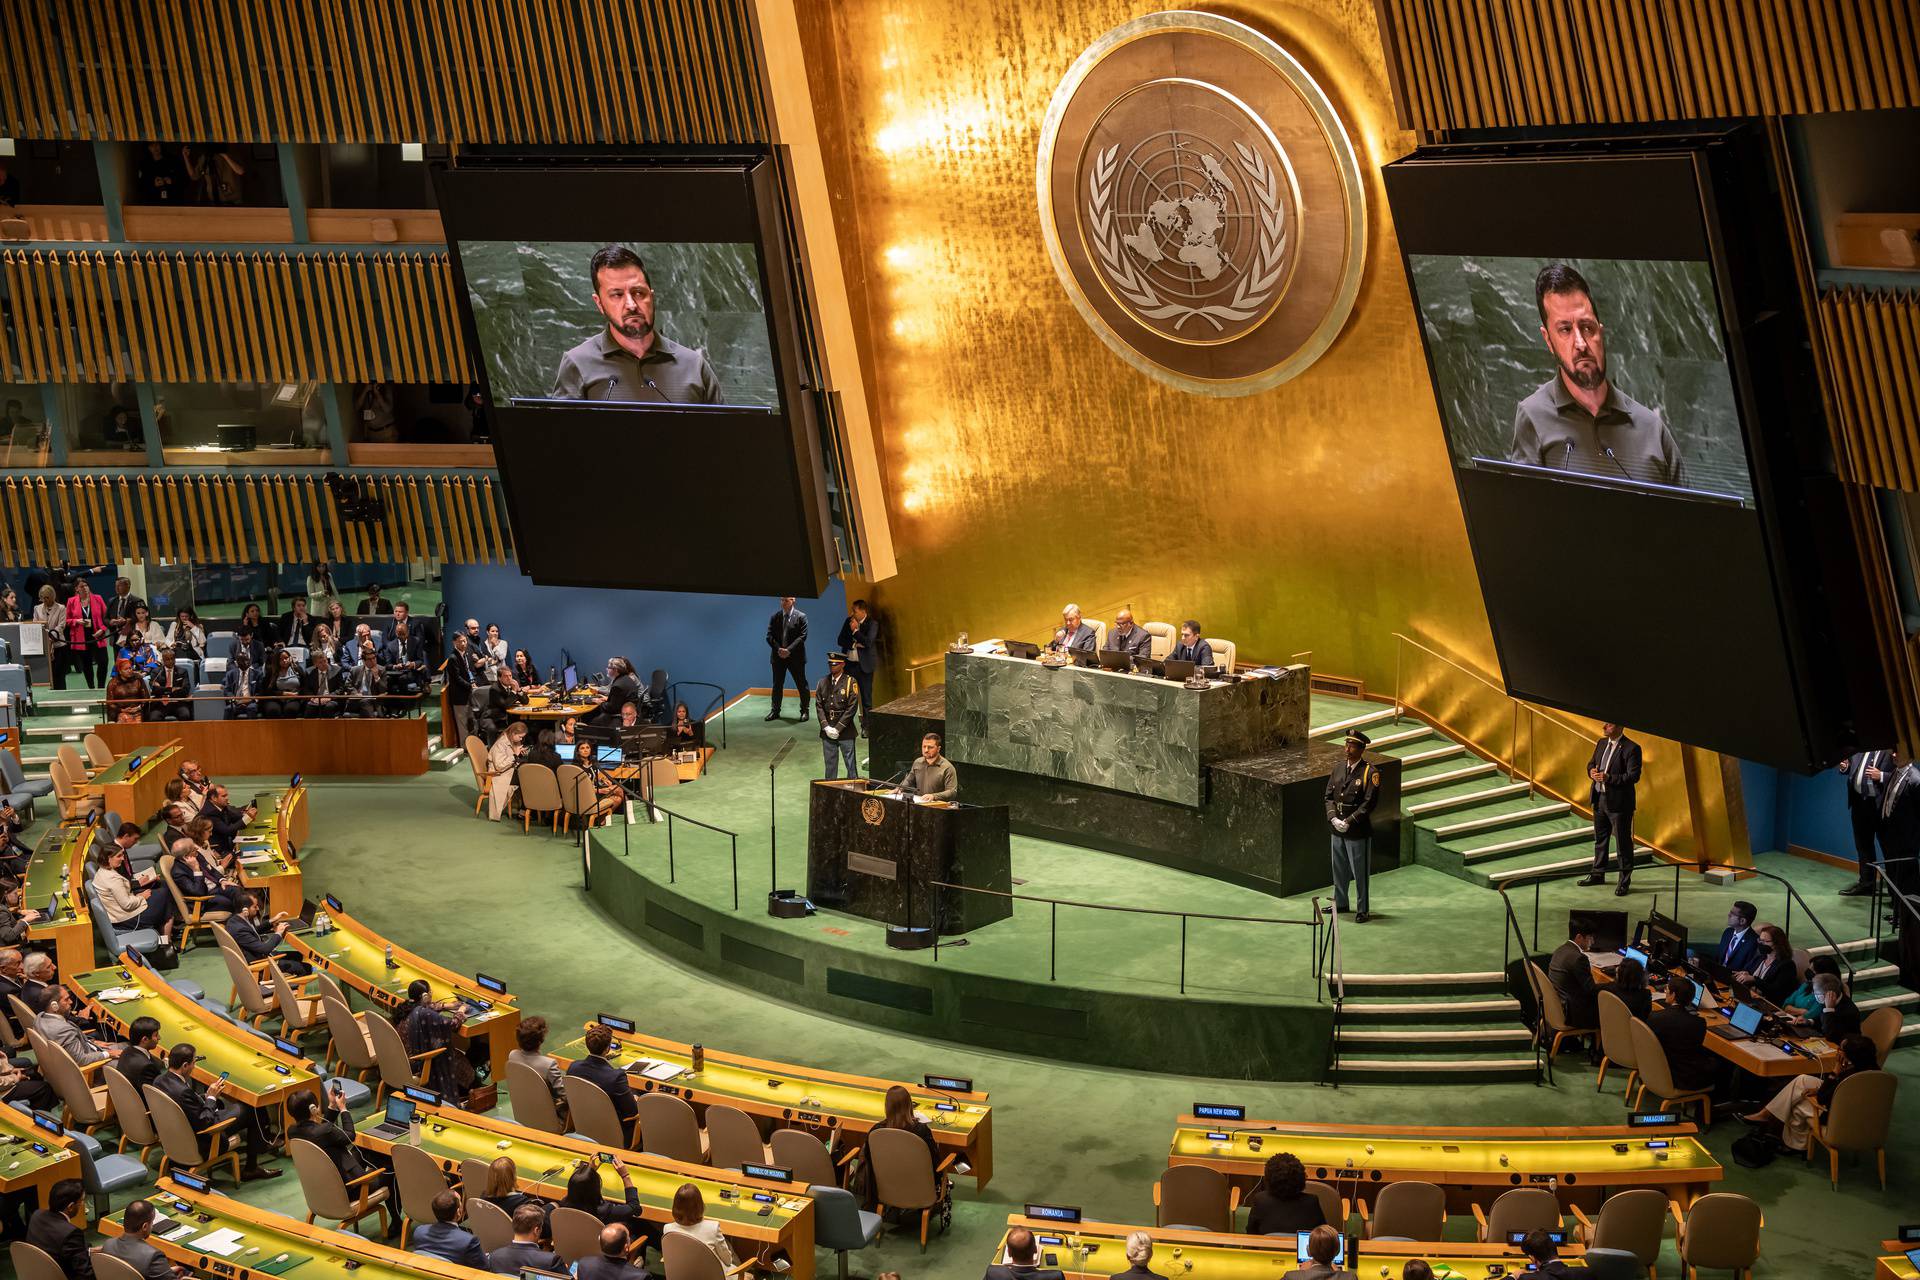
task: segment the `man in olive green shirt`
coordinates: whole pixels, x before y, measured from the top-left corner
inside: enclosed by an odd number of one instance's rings
[[[952,763],[941,754],[941,740],[938,734],[928,733],[923,737],[921,755],[914,761],[908,776],[902,787],[903,792],[921,802],[940,801],[952,801],[957,793],[957,773]]]
[[[555,378],[551,398],[645,403],[725,404],[723,391],[704,350],[685,347],[660,334],[654,327],[655,299],[641,258],[625,246],[608,245],[596,252],[590,264],[594,303],[608,325],[563,354]]]

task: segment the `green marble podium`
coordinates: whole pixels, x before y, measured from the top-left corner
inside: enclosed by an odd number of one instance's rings
[[[1089,785],[1193,807],[1203,804],[1206,765],[1306,741],[1308,734],[1309,670],[1304,664],[1285,668],[1278,678],[1217,682],[1202,691],[1154,677],[1075,667],[1048,667],[1034,661],[977,652],[946,655],[945,754],[961,766],[974,764]]]

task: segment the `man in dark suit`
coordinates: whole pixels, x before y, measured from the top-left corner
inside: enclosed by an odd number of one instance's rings
[[[1168,654],[1169,660],[1192,661],[1197,667],[1214,666],[1214,656],[1209,643],[1201,637],[1201,625],[1198,620],[1189,619],[1182,624],[1179,641]]]
[[[436,1222],[416,1225],[407,1247],[414,1252],[437,1258],[482,1271],[487,1270],[487,1256],[474,1233],[459,1224],[464,1215],[462,1197],[451,1189],[437,1193],[431,1203]]]
[[[1371,738],[1356,728],[1345,735],[1343,760],[1334,766],[1323,795],[1331,834],[1332,869],[1336,912],[1348,910],[1348,883],[1357,881],[1357,924],[1370,920],[1369,885],[1371,842],[1371,813],[1377,801],[1380,783],[1379,770],[1364,760],[1364,752]]]
[[[595,1023],[587,1028],[584,1040],[587,1054],[575,1060],[568,1068],[567,1075],[580,1077],[598,1086],[610,1096],[626,1134],[631,1134],[637,1113],[637,1101],[627,1074],[609,1060],[613,1044],[613,1032],[603,1024]]]
[[[316,651],[312,656],[311,668],[302,675],[301,690],[306,696],[302,706],[303,715],[308,718],[335,718],[341,715],[344,708],[344,701],[341,696],[348,683],[323,652]]]
[[[414,696],[420,693],[426,683],[426,667],[423,641],[412,624],[403,622],[396,625],[388,640],[387,685],[389,694],[398,696],[390,699],[390,707],[395,714],[410,714],[418,704]]]
[[[380,615],[389,615],[394,613],[394,605],[383,597],[381,585],[374,583],[366,587],[366,594],[359,603],[355,612],[361,616]]]
[[[1669,981],[1668,1004],[1655,1010],[1646,1022],[1665,1052],[1674,1082],[1682,1090],[1713,1089],[1724,1075],[1722,1060],[1705,1047],[1706,1023],[1694,1009],[1695,986],[1691,979],[1676,975]]]
[[[184,1267],[176,1267],[149,1239],[157,1215],[153,1203],[144,1199],[136,1199],[128,1204],[122,1214],[121,1233],[104,1244],[99,1252],[127,1264],[145,1280],[182,1280],[193,1274]]]
[[[182,1042],[173,1046],[168,1055],[168,1070],[157,1078],[153,1086],[178,1104],[196,1133],[202,1135],[227,1120],[236,1120],[244,1136],[243,1181],[252,1181],[280,1177],[280,1171],[262,1168],[260,1162],[269,1148],[269,1142],[257,1111],[226,1099],[227,1080],[220,1079],[203,1088],[191,1078],[197,1051],[192,1043]]]
[[[312,973],[309,963],[280,948],[289,924],[286,920],[278,918],[263,923],[265,896],[257,891],[242,891],[239,901],[240,910],[224,923],[237,948],[249,963],[271,958],[282,973],[292,977]]]
[[[843,622],[838,639],[838,650],[848,655],[847,669],[858,687],[863,727],[872,706],[873,679],[877,663],[877,640],[879,628],[866,599],[856,599],[850,607],[850,617]]]
[[[809,691],[805,671],[806,615],[795,607],[797,597],[783,596],[780,600],[780,608],[771,616],[766,636],[771,662],[772,708],[765,719],[771,721],[780,719],[786,677],[791,675],[800,700],[800,721],[809,720]]]
[[[323,1113],[313,1095],[307,1092],[293,1094],[286,1103],[290,1122],[286,1137],[312,1143],[325,1153],[348,1184],[377,1170],[381,1175],[371,1183],[372,1190],[393,1189],[395,1185],[392,1172],[378,1164],[353,1141],[354,1127],[343,1089],[338,1080],[328,1080],[327,1087],[328,1110]],[[389,1237],[398,1236],[401,1216],[396,1212],[389,1215]],[[357,1189],[350,1189],[350,1195],[358,1195]]]
[[[1913,861],[1920,853],[1920,767],[1911,762],[1903,763],[1889,752],[1889,766],[1883,786],[1879,831],[1879,836],[1893,886],[1909,897],[1920,893],[1920,862]],[[1906,911],[1897,909],[1893,913],[1895,930],[1909,938],[1920,930],[1909,930]]]
[[[308,606],[305,596],[294,596],[289,611],[279,623],[279,638],[282,645],[307,647],[315,624],[308,613]]]
[[[138,1091],[148,1084],[156,1083],[165,1068],[163,1056],[159,1054],[160,1038],[160,1025],[155,1018],[143,1016],[133,1020],[128,1029],[126,1047],[113,1065]]]
[[[1285,1272],[1280,1280],[1357,1280],[1353,1272],[1335,1267],[1334,1260],[1340,1255],[1341,1233],[1333,1227],[1324,1224],[1313,1229],[1309,1236],[1307,1245],[1308,1265]]]
[[[1727,924],[1714,957],[1717,962],[1731,972],[1749,971],[1759,958],[1760,940],[1751,927],[1758,911],[1754,904],[1744,901],[1735,901],[1727,914]]]
[[[24,1031],[13,1014],[12,997],[25,998],[27,983],[23,968],[24,954],[16,948],[8,947],[0,950],[0,1017],[4,1017],[15,1039],[24,1039]]]
[[[1109,651],[1126,653],[1132,658],[1134,665],[1138,666],[1150,660],[1152,635],[1136,624],[1131,607],[1124,607],[1116,613],[1114,624],[1108,634],[1106,647]]]
[[[121,576],[115,581],[114,595],[106,601],[106,617],[109,628],[117,632],[122,629],[123,624],[130,622],[135,618],[135,610],[145,605],[146,601],[132,592],[130,579]]]
[[[1893,769],[1893,753],[1884,749],[1853,753],[1837,769],[1845,777],[1847,805],[1857,862],[1858,873],[1856,883],[1839,891],[1844,896],[1868,895],[1873,892],[1875,881],[1876,844],[1879,834],[1883,791]]]
[[[453,715],[452,740],[455,745],[464,745],[465,738],[473,734],[473,723],[471,701],[474,690],[474,683],[470,645],[464,633],[456,632],[451,639],[449,653],[443,668],[443,675],[446,699]]]
[[[85,1232],[72,1220],[85,1195],[84,1185],[77,1179],[65,1179],[54,1184],[49,1195],[49,1207],[33,1212],[28,1223],[25,1240],[50,1255],[68,1280],[92,1280],[94,1274]]]
[[[1584,886],[1605,884],[1610,836],[1619,859],[1619,879],[1615,890],[1616,896],[1628,895],[1634,860],[1632,822],[1636,804],[1635,789],[1643,768],[1641,747],[1626,736],[1621,726],[1608,722],[1589,762],[1590,798],[1594,816],[1595,848],[1591,870],[1579,883]]]
[[[1044,1268],[1039,1265],[1039,1248],[1033,1233],[1025,1227],[1014,1227],[1008,1232],[1005,1252],[1006,1262],[990,1265],[986,1270],[984,1280],[1064,1280],[1063,1272],[1054,1268]]]
[[[517,1206],[511,1215],[513,1236],[510,1242],[491,1251],[487,1257],[487,1269],[497,1274],[518,1276],[524,1267],[559,1273],[566,1273],[569,1265],[560,1256],[542,1247],[539,1241],[547,1222],[547,1211],[540,1203],[528,1202]]]
[[[1596,941],[1592,932],[1581,932],[1581,924],[1576,924],[1569,940],[1563,943],[1551,956],[1548,969],[1548,977],[1560,999],[1569,1026],[1590,1028],[1597,1026],[1597,989],[1588,952]]]
[[[616,656],[608,659],[607,668],[609,686],[606,698],[596,710],[583,718],[586,722],[611,726],[622,724],[622,710],[629,705],[636,706],[636,716],[640,710],[641,695],[636,672],[631,660],[623,656]]]
[[[230,801],[230,793],[224,785],[215,784],[198,816],[207,819],[213,826],[211,844],[216,851],[233,852],[236,837],[255,816],[256,807],[251,804],[243,808],[233,806]]]
[[[575,1280],[649,1280],[649,1271],[628,1261],[628,1251],[631,1246],[631,1236],[626,1226],[620,1223],[612,1223],[603,1227],[598,1238],[600,1253],[596,1256],[581,1258],[575,1264]]]
[[[182,675],[176,663],[173,648],[162,647],[156,652],[160,668],[148,678],[149,698],[145,710],[147,720],[192,720],[193,712],[191,678]]]
[[[1080,608],[1077,604],[1068,604],[1063,608],[1062,622],[1048,648],[1074,654],[1094,654],[1098,643],[1098,633],[1094,627],[1084,621]]]
[[[253,660],[248,651],[236,644],[222,683],[223,693],[227,700],[226,719],[260,718],[261,710],[257,696],[264,681],[253,665]]]
[[[1571,1267],[1558,1257],[1557,1247],[1548,1231],[1537,1229],[1528,1233],[1521,1243],[1522,1252],[1536,1264],[1535,1275],[1558,1278],[1586,1277],[1590,1273],[1585,1267]]]

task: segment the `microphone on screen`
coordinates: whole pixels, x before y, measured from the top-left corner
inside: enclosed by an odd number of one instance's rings
[[[664,401],[672,404],[671,398],[650,378],[643,379],[645,387],[654,391]]]
[[[614,398],[614,392],[618,382],[618,375],[609,375],[606,387],[606,393],[602,399],[610,401]]]
[[[1611,447],[1602,446],[1604,456],[1614,464],[1624,477],[1631,481],[1634,479],[1617,457]]]
[[[1562,460],[1561,469],[1566,470],[1570,469],[1571,459],[1575,446],[1574,441],[1570,439],[1566,441]]]

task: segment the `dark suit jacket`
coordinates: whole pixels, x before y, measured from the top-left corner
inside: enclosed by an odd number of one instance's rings
[[[113,1065],[133,1086],[136,1091],[148,1084],[156,1083],[159,1076],[165,1071],[164,1054],[157,1058],[135,1045],[128,1045]]]
[[[1760,995],[1776,1006],[1781,1004],[1798,985],[1799,980],[1793,960],[1790,956],[1786,959],[1775,959],[1765,974],[1756,974],[1756,982]],[[1757,955],[1746,971],[1755,972],[1755,967],[1765,961],[1765,952]]]
[[[1146,661],[1151,654],[1152,635],[1136,623],[1129,636],[1123,637],[1119,634],[1117,627],[1110,627],[1107,633],[1106,645],[1109,650],[1127,652],[1137,660]]]
[[[630,1123],[637,1113],[637,1101],[627,1074],[608,1059],[589,1054],[575,1060],[569,1067],[566,1074],[581,1077],[601,1087],[611,1098],[618,1114],[623,1122]]]
[[[876,617],[870,613],[864,622],[856,626],[850,615],[842,624],[837,640],[838,650],[850,655],[849,669],[857,669],[864,674],[870,674],[876,669],[877,655],[875,648],[879,628]],[[857,643],[859,653],[852,652]]]
[[[336,666],[330,664],[327,670],[327,688],[325,696],[329,698],[341,698],[345,696],[349,681],[346,673]],[[319,673],[317,669],[309,669],[302,674],[301,693],[311,696],[317,696],[321,694],[318,677]]]
[[[69,1280],[91,1280],[94,1275],[85,1232],[67,1218],[49,1209],[38,1209],[29,1218],[26,1241],[40,1248],[52,1257]]]
[[[1327,1266],[1316,1262],[1285,1272],[1280,1280],[1357,1280],[1353,1272]]]
[[[231,700],[239,695],[241,671],[236,665],[229,665],[222,681],[222,689],[225,696]],[[261,671],[257,664],[247,670],[250,683],[248,698],[256,698],[261,695],[270,677]]]
[[[200,872],[196,874],[186,862],[176,859],[171,872],[172,879],[185,897],[209,897],[219,892],[216,872],[203,864]],[[236,920],[230,919],[227,923],[230,927]]]
[[[479,1270],[487,1271],[487,1255],[472,1232],[459,1224],[434,1222],[415,1227],[409,1247],[414,1251]]]
[[[1699,1088],[1710,1084],[1720,1071],[1720,1059],[1705,1048],[1706,1022],[1693,1010],[1665,1007],[1655,1012],[1645,1021],[1665,1050],[1675,1083],[1684,1088]]]
[[[11,1002],[8,997],[18,996],[24,999],[24,984],[0,974],[0,1015],[5,1017],[16,1038],[23,1038],[23,1032],[13,1015]]]
[[[106,616],[110,624],[116,624],[134,617],[136,609],[147,602],[130,591],[126,596],[122,597],[117,595],[104,597]]]
[[[766,637],[772,658],[780,660],[777,651],[782,647],[790,650],[789,660],[801,664],[805,662],[805,643],[807,636],[807,616],[796,607],[792,612],[790,619],[783,612],[776,610],[770,618]]]
[[[1836,1042],[1850,1036],[1860,1034],[1862,1019],[1857,1006],[1851,997],[1845,997],[1831,1010],[1815,1009],[1813,1023],[1823,1036]]]
[[[282,644],[302,647],[306,647],[316,622],[311,616],[301,619],[290,612],[280,619],[278,632]]]
[[[1150,1269],[1136,1265],[1123,1272],[1114,1273],[1110,1280],[1168,1280],[1165,1276]]]
[[[249,962],[258,961],[274,954],[281,943],[271,930],[260,930],[250,921],[236,913],[225,922],[225,926],[242,953]]]
[[[1871,808],[1877,815],[1886,773],[1892,768],[1892,753],[1886,749],[1851,754],[1846,763],[1846,795],[1849,808]],[[1863,769],[1868,767],[1883,771],[1883,780],[1878,782],[1864,776]],[[1859,781],[1859,790],[1855,786],[1856,776]]]
[[[368,597],[361,600],[355,612],[359,615],[365,616],[378,615],[391,615],[395,610],[392,602],[383,598],[375,599]]]
[[[246,824],[247,819],[243,810],[232,805],[220,806],[210,798],[198,815],[209,821],[213,828],[211,842],[216,849],[231,851],[237,835]]]
[[[1589,769],[1605,768],[1606,792],[1601,792],[1597,784],[1590,784],[1590,800],[1596,810],[1602,809],[1611,813],[1632,813],[1636,806],[1636,786],[1642,772],[1642,753],[1639,745],[1623,734],[1615,744],[1603,738],[1596,746],[1589,763]]]
[[[1215,659],[1209,643],[1203,639],[1191,646],[1176,643],[1169,654],[1169,660],[1191,661],[1201,667],[1214,665]]]
[[[1590,960],[1578,946],[1569,939],[1552,954],[1548,969],[1548,978],[1561,998],[1570,1027],[1597,1027],[1597,993]]]
[[[1285,1199],[1258,1188],[1249,1198],[1249,1214],[1246,1234],[1254,1235],[1307,1231],[1324,1223],[1324,1211],[1318,1199],[1313,1195],[1304,1193],[1291,1199]]]
[[[599,708],[586,719],[596,723],[612,725],[619,723],[621,708],[628,703],[635,703],[640,723],[645,723],[644,707],[640,706],[640,694],[637,677],[627,672],[613,680],[609,687],[608,695]]]
[[[197,1133],[221,1121],[223,1109],[219,1100],[209,1097],[204,1088],[197,1083],[184,1080],[171,1070],[162,1073],[154,1083],[156,1088],[178,1103]]]
[[[568,1264],[558,1255],[533,1244],[511,1242],[493,1250],[487,1256],[487,1269],[497,1274],[518,1275],[522,1268],[529,1267],[560,1273],[568,1272]]]
[[[576,1280],[649,1280],[649,1271],[617,1259],[611,1259],[598,1255],[581,1258],[575,1265]]]
[[[984,1280],[1064,1280],[1064,1274],[1061,1270],[1037,1266],[1027,1266],[1004,1264],[989,1265],[985,1273]]]
[[[352,1139],[353,1127],[350,1112],[342,1110],[328,1113],[327,1119],[314,1119],[290,1127],[288,1137],[311,1142],[322,1149],[347,1181],[366,1174],[370,1167]]]
[[[1069,652],[1082,653],[1093,653],[1097,647],[1098,637],[1096,630],[1089,624],[1083,621],[1074,633],[1065,637],[1063,641],[1049,644],[1048,648],[1062,648]]]
[[[1713,958],[1733,971],[1749,970],[1757,960],[1760,948],[1758,935],[1750,925],[1729,955],[1728,947],[1736,932],[1731,928],[1724,929]]]
[[[449,697],[456,706],[466,702],[471,696],[473,681],[470,657],[454,651],[449,656],[444,669],[445,686]]]

